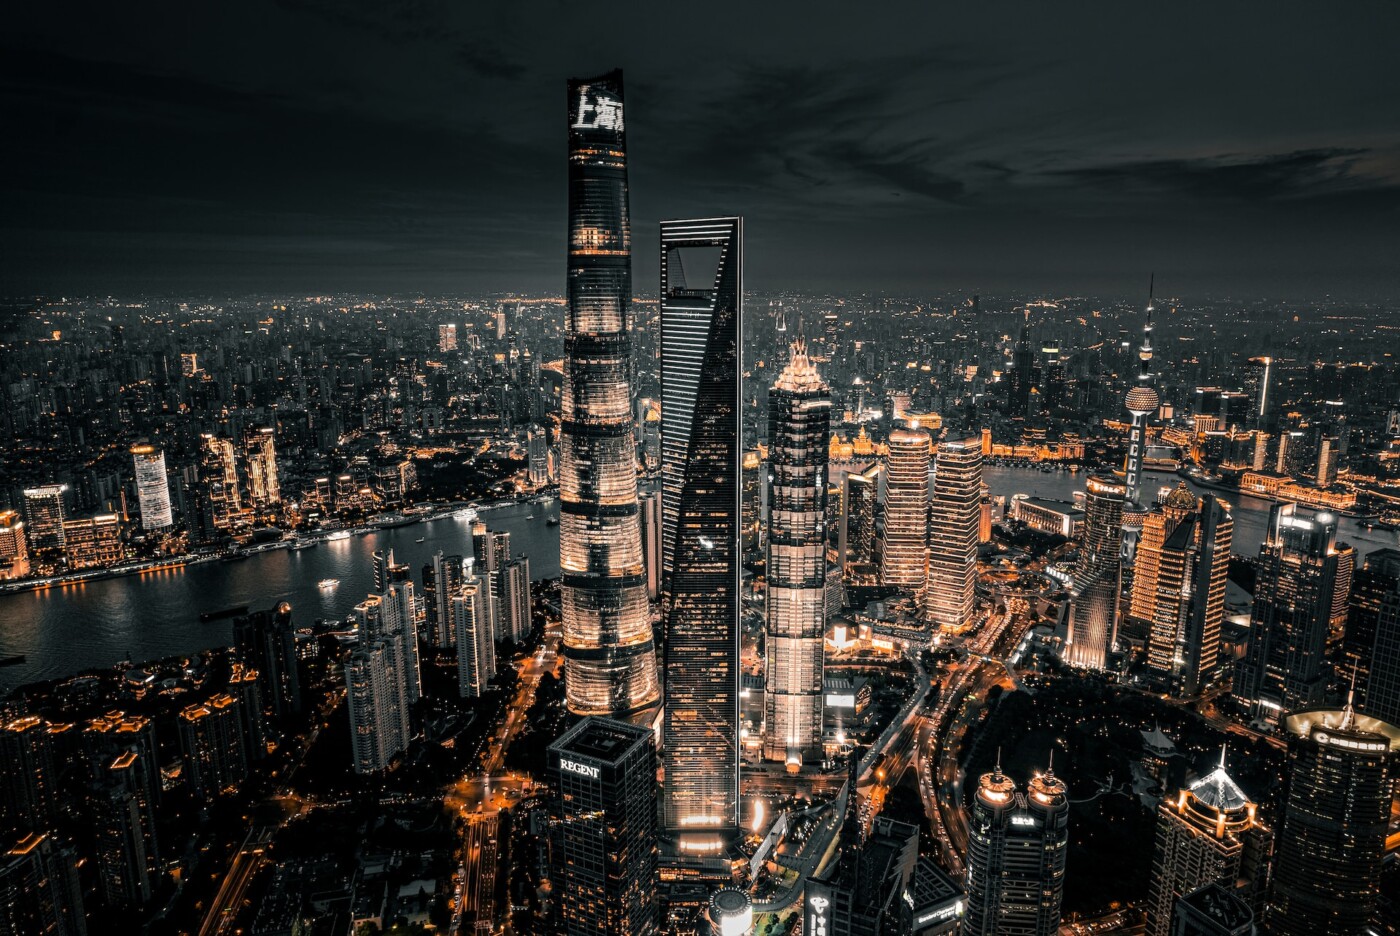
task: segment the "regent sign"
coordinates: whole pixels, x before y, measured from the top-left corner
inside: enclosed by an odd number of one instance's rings
[[[579,763],[566,758],[561,758],[559,764],[561,769],[590,779],[600,779],[600,767]]]

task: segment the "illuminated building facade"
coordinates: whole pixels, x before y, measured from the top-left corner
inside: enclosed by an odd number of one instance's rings
[[[553,812],[551,881],[557,916],[552,932],[573,936],[650,936],[661,931],[657,903],[656,755],[650,730],[629,724],[597,717],[584,719],[548,747],[547,759],[550,782],[556,793]]]
[[[1198,501],[1182,483],[1168,497],[1167,501],[1145,517],[1136,556],[1129,614],[1148,625],[1147,663],[1150,674],[1180,697],[1195,696],[1218,672],[1225,595],[1234,524],[1228,505],[1209,493]]]
[[[1071,666],[1093,670],[1105,670],[1116,640],[1120,598],[1122,515],[1126,487],[1114,478],[1106,476],[1092,476],[1086,483],[1084,535],[1071,583],[1067,633],[1062,658]]]
[[[1150,367],[1153,355],[1152,336],[1152,314],[1154,307],[1151,290],[1145,318],[1142,342],[1138,350],[1139,369],[1136,385],[1125,395],[1125,407],[1130,415],[1128,447],[1125,463],[1125,493],[1122,511],[1123,533],[1121,548],[1123,560],[1131,565],[1134,559],[1136,546],[1148,511],[1143,499],[1142,484],[1142,469],[1147,446],[1146,435],[1147,419],[1160,407],[1160,395],[1154,385],[1155,379]]]
[[[149,445],[138,445],[131,448],[142,530],[152,532],[169,528],[174,522],[164,452]]]
[[[799,767],[805,756],[821,751],[823,639],[826,618],[827,458],[830,430],[831,391],[808,356],[804,339],[793,343],[791,357],[769,394],[769,507],[766,572],[765,757]]]
[[[22,577],[28,573],[29,547],[23,519],[16,510],[0,510],[0,580]]]
[[[663,807],[665,828],[681,835],[683,847],[718,846],[739,824],[740,543],[741,503],[741,381],[742,221],[738,217],[689,221],[668,221],[661,224],[661,345],[663,472],[663,588],[666,604],[666,702],[663,740],[665,772]],[[694,258],[715,262],[714,269],[695,269]]]
[[[57,484],[30,488],[23,491],[25,516],[29,549],[37,553],[62,552],[64,545],[63,523],[65,516],[64,498],[67,491],[67,485]]]
[[[1318,707],[1325,701],[1331,680],[1326,653],[1333,634],[1341,635],[1345,622],[1355,554],[1351,547],[1337,542],[1338,516],[1329,512],[1308,512],[1291,503],[1275,503],[1271,509],[1269,526],[1259,552],[1254,601],[1246,656],[1237,666],[1233,692],[1259,721],[1277,722],[1282,712]]]
[[[1319,708],[1286,715],[1281,722],[1289,747],[1288,786],[1271,883],[1268,913],[1269,931],[1280,936],[1371,933],[1379,899],[1393,789],[1400,766],[1400,727],[1353,711],[1349,705],[1342,709]]]
[[[564,373],[561,408],[560,537],[564,669],[567,706],[577,715],[635,716],[659,703],[660,694],[648,607],[638,514],[636,457],[631,410],[631,299],[630,233],[622,74],[618,71],[597,78],[571,81],[568,86],[568,259]]]
[[[114,514],[100,514],[91,517],[64,521],[63,526],[64,551],[69,569],[78,570],[104,567],[120,562],[125,554],[121,533],[120,518]]]
[[[980,532],[982,493],[982,458],[980,437],[938,443],[930,509],[928,590],[925,602],[925,616],[932,626],[951,632],[960,632],[972,624],[975,606],[976,563]]]
[[[225,530],[242,522],[242,498],[238,475],[236,455],[233,442],[226,437],[204,434],[200,465],[204,517],[202,519],[208,529]]]
[[[1000,936],[1007,933],[1022,936],[1055,936],[1059,930],[1064,887],[1065,863],[1068,847],[1068,801],[1066,787],[1049,771],[1031,780],[1023,794],[998,767],[981,777],[971,810],[966,880],[967,906],[960,932],[969,936]]]
[[[1262,897],[1261,889],[1266,879],[1272,836],[1257,816],[1257,808],[1227,774],[1223,763],[1203,778],[1160,802],[1147,907],[1146,936],[1170,936],[1173,908],[1182,897],[1209,883],[1218,883],[1232,890],[1242,884],[1246,897]]]
[[[888,440],[887,478],[882,577],[884,584],[901,588],[921,596],[927,585],[928,561],[928,527],[930,450],[931,440],[927,429],[917,428],[894,428]]]
[[[245,438],[249,501],[254,508],[264,508],[281,502],[280,488],[275,445],[275,430],[271,427],[250,429]]]

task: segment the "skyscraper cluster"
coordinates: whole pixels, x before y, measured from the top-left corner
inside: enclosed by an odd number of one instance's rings
[[[354,608],[359,643],[345,666],[354,770],[360,774],[382,773],[407,750],[413,734],[412,708],[421,696],[421,683],[414,588],[407,566],[396,564],[391,550],[374,554],[374,579],[376,592]]]

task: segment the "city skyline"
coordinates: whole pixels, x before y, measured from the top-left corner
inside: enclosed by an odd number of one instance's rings
[[[1256,91],[1279,67],[1207,94],[1221,44],[1162,15],[1080,7],[1063,19],[1026,6],[1002,28],[997,55],[968,56],[961,37],[861,45],[889,23],[858,15],[838,32],[822,18],[764,58],[758,10],[692,74],[686,67],[713,28],[654,13],[673,43],[643,42],[624,11],[542,13],[527,65],[516,13],[467,20],[430,0],[383,7],[296,2],[267,12],[266,56],[309,29],[353,52],[385,48],[373,94],[326,65],[324,48],[264,68],[210,57],[202,9],[185,17],[184,75],[211,79],[182,98],[149,61],[136,88],[111,80],[78,118],[62,106],[0,158],[0,171],[108,119],[110,166],[54,188],[23,170],[0,233],[78,284],[124,256],[130,277],[202,276],[208,299],[34,298],[3,306],[0,368],[0,931],[85,936],[114,918],[151,936],[425,931],[457,936],[1359,936],[1400,928],[1400,340],[1393,300],[1283,302],[1272,289],[1337,281],[1344,252],[1353,287],[1386,281],[1396,259],[1373,260],[1392,186],[1391,121],[1353,103],[1302,119],[1362,74],[1272,77],[1294,99],[1265,108]],[[394,188],[394,210],[422,223],[363,241],[348,224],[327,263],[325,193],[360,191],[360,233],[385,216],[379,179],[410,163],[371,135],[308,180],[314,117],[226,177],[246,250],[230,249],[217,199],[203,197],[203,241],[172,206],[229,153],[196,153],[143,201],[145,233],[98,262],[71,254],[69,214],[26,240],[29,208],[106,184],[84,236],[123,237],[111,214],[143,184],[122,158],[122,134],[148,127],[151,168],[172,156],[135,99],[153,96],[194,142],[307,108],[308,96],[362,130],[387,117],[417,164]],[[7,108],[96,81],[97,68],[46,69],[41,11],[24,11],[29,49],[0,68],[23,77]],[[1123,299],[982,287],[986,269],[1015,269],[1015,280],[1109,282],[1143,260],[1148,271]],[[277,293],[283,273],[382,280],[385,295]],[[270,202],[301,215],[273,265],[258,252]],[[1310,31],[1278,14],[1250,37],[1338,42],[1326,15]],[[261,255],[266,295],[238,298],[219,285]],[[1246,299],[1187,299],[1225,265]],[[546,247],[564,294],[525,296]],[[1161,50],[1200,53],[1198,70],[1139,67]],[[111,22],[104,11],[74,30],[67,62],[95,56],[82,31]],[[750,267],[782,283],[801,255],[802,289],[754,289]],[[461,275],[473,293],[428,296],[433,277]],[[615,50],[630,71],[571,67]],[[1101,268],[1087,279],[1073,259],[1092,246]],[[1136,22],[1137,46],[1098,41]],[[1096,27],[1057,42],[1047,22]],[[861,293],[869,273],[906,296]],[[243,8],[218,21],[235,49]],[[751,255],[746,211],[767,227]],[[154,266],[132,257],[174,237]],[[391,283],[428,268],[415,294]],[[955,268],[960,288],[929,287]]]

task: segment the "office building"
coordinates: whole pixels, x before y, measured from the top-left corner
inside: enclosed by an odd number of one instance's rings
[[[125,555],[125,550],[121,535],[120,518],[114,514],[100,514],[80,519],[64,520],[63,525],[64,552],[69,570],[76,571],[93,568],[101,568],[121,562]]]
[[[447,555],[438,550],[434,555],[432,562],[424,566],[422,571],[427,637],[430,646],[440,649],[447,649],[455,646],[456,632],[451,602],[460,590],[464,575],[464,561],[461,555]]]
[[[564,672],[567,705],[575,715],[639,716],[659,703],[660,693],[649,615],[638,511],[632,412],[632,303],[626,145],[621,71],[594,78],[569,81],[568,90],[568,258],[564,372],[561,407],[560,550]]]
[[[1233,519],[1227,504],[1209,493],[1197,500],[1182,482],[1167,498],[1144,518],[1141,538],[1136,553],[1129,614],[1147,625],[1147,662],[1149,674],[1176,695],[1183,698],[1195,696],[1218,675],[1224,604],[1233,533]]]
[[[1263,896],[1272,842],[1271,832],[1257,816],[1257,807],[1225,772],[1223,751],[1220,766],[1159,804],[1147,910],[1146,936],[1171,936],[1173,910],[1180,899],[1207,884],[1216,883],[1232,890],[1239,889],[1251,903]]]
[[[928,585],[924,614],[932,626],[948,632],[960,632],[974,623],[976,567],[980,530],[982,491],[982,458],[980,437],[939,442],[936,451],[935,473],[930,507]]]
[[[657,905],[656,756],[650,730],[614,720],[592,717],[581,721],[548,747],[550,783],[556,792],[553,811],[551,884],[556,906],[556,924],[551,931],[570,936],[650,936],[661,931]]]
[[[874,463],[860,470],[847,471],[842,474],[841,521],[838,536],[838,557],[843,575],[847,580],[871,580],[875,578],[874,571],[878,566],[878,549],[880,533],[877,528],[881,483],[884,471],[884,465]]]
[[[275,430],[272,426],[250,429],[245,438],[249,502],[256,509],[263,509],[281,502],[281,498],[275,444]]]
[[[1069,590],[1068,623],[1062,657],[1071,666],[1093,670],[1105,670],[1116,643],[1120,596],[1122,516],[1126,487],[1113,477],[1096,475],[1086,481],[1084,534]]]
[[[749,936],[753,931],[753,908],[751,898],[745,890],[734,887],[726,887],[720,889],[711,895],[706,915],[709,928],[707,936]]]
[[[449,353],[458,350],[457,326],[452,323],[438,325],[438,350],[442,353]]]
[[[1278,838],[1268,910],[1269,931],[1280,936],[1339,936],[1370,931],[1381,894],[1381,877],[1393,791],[1400,765],[1400,727],[1356,712],[1349,705],[1341,709],[1315,708],[1287,714],[1281,722],[1288,744],[1287,793]]]
[[[481,578],[467,575],[451,598],[449,605],[457,652],[459,693],[462,698],[477,698],[484,694],[496,672],[495,651],[490,611],[491,602],[487,583]]]
[[[550,482],[548,437],[547,430],[539,426],[531,426],[527,431],[527,473],[529,484],[536,488],[545,486]]]
[[[64,546],[65,497],[69,487],[63,484],[53,484],[23,490],[23,503],[29,549],[37,553],[62,553]]]
[[[1382,548],[1368,554],[1362,566],[1356,571],[1351,589],[1348,613],[1334,685],[1340,694],[1354,687],[1357,710],[1391,724],[1400,724],[1400,549]]]
[[[220,693],[201,703],[192,704],[181,710],[177,722],[185,778],[194,797],[205,802],[234,793],[249,775],[249,753],[245,736],[243,715],[239,699],[229,693]]]
[[[828,936],[897,936],[913,931],[913,892],[918,864],[918,827],[876,815],[869,835],[862,841],[847,840],[846,829],[842,833],[842,853],[823,876],[808,878],[804,891],[804,933],[824,933]]]
[[[1247,653],[1236,669],[1234,693],[1258,721],[1276,723],[1282,713],[1317,707],[1325,702],[1329,686],[1328,647],[1331,640],[1343,632],[1355,554],[1351,547],[1337,542],[1338,517],[1330,512],[1311,512],[1290,503],[1275,503],[1271,510],[1268,530],[1260,549]]]
[[[660,490],[645,490],[639,496],[639,504],[647,597],[654,601],[661,597],[662,561],[662,494]]]
[[[1256,933],[1255,916],[1250,906],[1237,893],[1218,883],[1209,883],[1180,898],[1173,908],[1171,926],[1166,932],[1173,936],[1252,936]]]
[[[1243,389],[1250,402],[1250,410],[1256,421],[1256,427],[1263,428],[1267,426],[1267,416],[1269,411],[1272,358],[1268,356],[1256,356],[1248,360],[1243,381]]]
[[[928,562],[928,523],[931,440],[928,430],[916,426],[911,428],[896,428],[890,434],[888,444],[882,578],[885,585],[899,587],[921,597],[927,584]]]
[[[969,936],[1000,936],[1007,933],[1028,936],[1055,936],[1059,929],[1064,887],[1065,861],[1068,848],[1068,801],[1066,787],[1049,771],[1031,780],[1024,792],[1018,791],[1015,782],[1001,772],[999,764],[992,772],[981,776],[971,810],[966,878],[967,906],[960,932]]]
[[[1005,378],[1007,385],[1007,415],[1012,418],[1026,418],[1032,413],[1031,402],[1036,378],[1034,366],[1034,354],[1029,334],[1029,312],[1027,312],[1013,350],[1011,366]]]
[[[663,591],[666,604],[666,700],[663,741],[665,770],[663,805],[665,828],[680,835],[682,847],[692,851],[720,847],[739,824],[739,756],[741,451],[742,220],[737,217],[688,221],[666,221],[661,224],[661,329],[663,524]]]
[[[805,340],[794,341],[790,360],[769,392],[769,527],[766,564],[765,757],[798,768],[805,757],[821,752],[823,639],[826,618],[827,456],[830,432],[830,391],[808,356]]]
[[[51,833],[29,833],[16,841],[0,858],[0,934],[19,936],[86,936],[87,930],[77,858],[72,849],[59,843]]]
[[[143,444],[131,447],[142,530],[146,532],[155,532],[172,527],[174,522],[164,452],[150,445]]]

